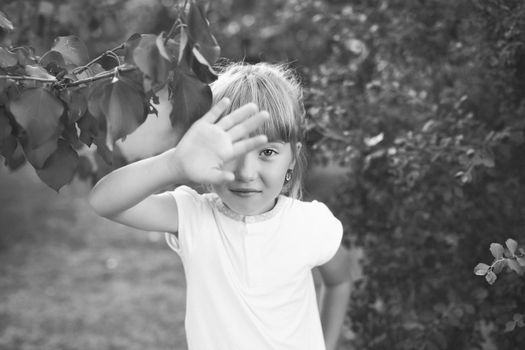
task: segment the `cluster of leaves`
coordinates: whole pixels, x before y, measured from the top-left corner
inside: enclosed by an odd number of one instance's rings
[[[515,272],[521,276],[525,273],[525,248],[518,248],[518,243],[512,239],[507,239],[506,243],[506,248],[498,243],[491,243],[490,250],[494,258],[493,262],[489,265],[482,263],[478,263],[474,269],[474,273],[480,276],[484,276],[486,280],[489,284],[493,284],[497,280],[497,275],[506,267]]]
[[[31,47],[0,46],[0,152],[9,168],[15,169],[27,160],[36,170],[39,177],[47,184],[56,190],[70,182],[77,172],[86,175],[92,174],[97,166],[81,151],[92,145],[96,146],[97,154],[107,163],[111,164],[113,160],[113,146],[117,140],[124,138],[144,122],[148,114],[156,112],[153,105],[157,100],[156,93],[167,85],[173,108],[170,117],[173,126],[184,129],[208,110],[212,101],[211,91],[208,84],[217,78],[212,66],[219,57],[220,49],[217,42],[211,33],[202,7],[192,0],[180,7],[179,15],[169,32],[157,35],[149,34],[134,34],[122,44],[91,60],[83,42],[75,36],[66,36],[57,38],[52,48],[39,57]],[[0,14],[0,26],[5,31],[15,30],[4,14]]]
[[[498,243],[491,243],[490,250],[494,258],[494,259],[490,266],[484,263],[479,263],[475,266],[474,271],[475,275],[484,276],[487,282],[492,285],[497,280],[497,275],[503,271],[506,267],[521,276],[525,275],[525,249],[521,247],[518,247],[518,243],[512,239],[507,239],[505,243],[506,247]],[[525,327],[524,314],[515,313],[512,319],[505,324],[505,331],[508,332],[513,331],[518,327]]]

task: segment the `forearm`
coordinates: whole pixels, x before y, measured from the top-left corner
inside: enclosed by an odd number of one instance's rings
[[[324,286],[323,291],[321,305],[321,319],[327,350],[335,350],[339,339],[346,314],[348,302],[351,291],[351,281],[346,281],[339,284]]]
[[[170,184],[182,183],[184,181],[176,170],[176,165],[169,164],[173,157],[171,153],[175,150],[173,149],[156,156],[138,161],[118,169],[105,176],[94,187],[89,196],[89,202],[97,214],[108,217],[129,208],[140,202],[145,198]]]

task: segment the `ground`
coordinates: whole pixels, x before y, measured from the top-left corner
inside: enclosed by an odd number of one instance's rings
[[[56,193],[41,182],[29,166],[11,174],[0,165],[0,326],[0,349],[34,350],[147,349],[170,350],[186,349],[183,325],[184,313],[184,276],[179,258],[166,247],[161,233],[149,233],[133,230],[98,217],[90,211],[85,199],[90,186],[78,181]]]

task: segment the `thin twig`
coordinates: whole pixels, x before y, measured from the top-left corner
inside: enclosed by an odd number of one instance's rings
[[[125,47],[125,43],[123,43],[118,46],[110,50],[108,50],[103,53],[86,64],[86,65],[75,68],[72,72],[74,74],[78,74],[84,71],[97,61],[106,55],[114,55],[112,56],[118,60],[116,61],[120,64],[120,60],[116,54],[115,55],[115,51],[122,49]]]
[[[103,79],[107,78],[112,77],[118,72],[125,72],[132,71],[138,68],[134,66],[127,66],[123,67],[119,66],[110,71],[107,71],[98,75],[91,77],[71,82],[72,83],[63,83],[64,88],[72,87],[84,84]],[[28,76],[18,76],[0,75],[0,79],[24,80],[31,81],[37,81],[42,82],[55,83],[60,82],[56,80],[40,78]]]
[[[20,80],[37,81],[42,82],[46,82],[53,83],[58,81],[56,79],[40,78],[29,76],[16,76],[4,75],[0,75],[0,79],[5,79]]]
[[[122,67],[118,66],[120,67],[116,67],[111,71],[107,71],[102,74],[72,82],[71,83],[67,83],[63,86],[66,87],[72,87],[84,84],[103,79],[108,78],[115,76],[116,72],[123,72],[132,71],[137,69],[137,67],[133,66]]]

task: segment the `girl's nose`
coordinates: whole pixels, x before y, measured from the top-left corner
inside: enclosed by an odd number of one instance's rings
[[[255,179],[257,175],[257,169],[258,165],[257,161],[257,157],[252,154],[247,154],[238,158],[234,172],[235,178],[239,181],[248,182],[246,181],[251,181]]]

